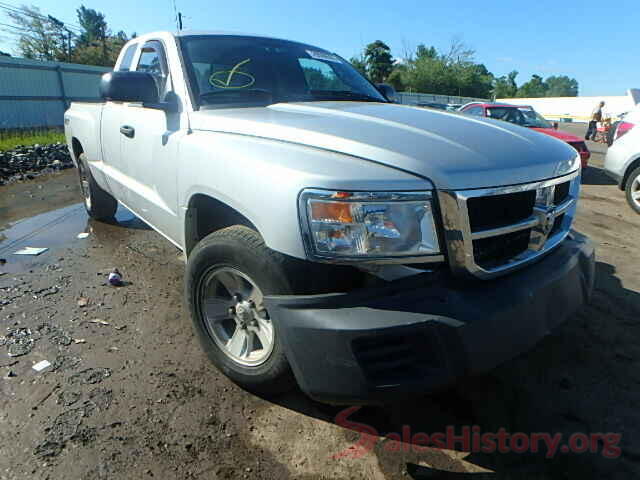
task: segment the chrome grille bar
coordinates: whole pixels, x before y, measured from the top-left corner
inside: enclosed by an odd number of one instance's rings
[[[454,273],[474,276],[486,279],[504,274],[528,264],[555,248],[566,236],[570,229],[576,207],[576,200],[579,193],[580,169],[570,174],[548,180],[519,185],[472,190],[442,191],[438,192],[444,227],[444,234],[448,252],[449,262]],[[536,190],[536,199],[531,216],[512,224],[484,230],[472,231],[467,204],[468,200],[473,198],[522,192]],[[521,231],[531,230],[528,248],[521,253],[507,260],[504,264],[489,268],[483,268],[475,259],[473,242]],[[553,205],[555,186],[570,181],[569,194],[560,205]],[[562,222],[554,229],[556,221]]]

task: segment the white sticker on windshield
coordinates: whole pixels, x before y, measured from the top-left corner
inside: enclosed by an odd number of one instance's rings
[[[341,59],[335,55],[325,52],[320,51],[306,50],[307,54],[312,58],[320,60],[342,63]]]

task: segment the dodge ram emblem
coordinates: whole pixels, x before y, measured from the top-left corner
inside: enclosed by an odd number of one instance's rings
[[[542,215],[540,219],[540,228],[546,237],[551,231],[553,227],[555,218],[555,209],[551,208]]]

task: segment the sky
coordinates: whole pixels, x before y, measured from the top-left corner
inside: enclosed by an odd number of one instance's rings
[[[184,29],[217,30],[262,34],[304,42],[335,52],[348,59],[360,52],[367,43],[380,39],[389,45],[395,57],[401,57],[407,46],[413,50],[421,43],[445,50],[455,36],[476,51],[475,60],[482,63],[497,76],[518,70],[517,84],[521,84],[535,74],[545,77],[552,75],[566,75],[578,79],[581,96],[625,95],[627,88],[640,88],[640,8],[636,0],[618,0],[614,2],[587,0],[560,1],[534,0],[528,2],[513,0],[465,0],[432,2],[408,0],[401,2],[370,0],[366,2],[285,0],[175,0],[177,9],[182,12]],[[111,30],[142,33],[159,30],[176,30],[173,0],[144,0],[99,2],[91,0],[40,0],[36,2],[3,0],[4,4],[17,6],[23,3],[35,3],[44,14],[50,14],[66,22],[77,23],[75,11],[81,4],[103,12]],[[3,35],[0,50],[14,51],[7,36]],[[7,17],[0,13],[0,23],[9,23]]]

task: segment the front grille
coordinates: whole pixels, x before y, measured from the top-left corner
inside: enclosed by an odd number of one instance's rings
[[[578,195],[578,171],[563,177],[520,185],[482,189],[438,192],[448,252],[449,263],[455,273],[471,274],[481,278],[492,278],[524,265],[558,245],[564,239],[570,228],[575,210],[575,199]]]
[[[553,226],[549,235],[550,237],[554,235],[559,232],[562,226],[562,223],[566,214],[563,213],[556,218]]]
[[[473,241],[473,252],[476,263],[481,267],[485,269],[491,269],[507,263],[511,259],[527,250],[530,240],[531,228],[494,237],[490,237]]]
[[[554,205],[560,205],[568,197],[570,188],[570,182],[565,182],[555,186],[554,199]]]
[[[516,223],[529,217],[532,213],[533,207],[535,202],[536,194],[535,190],[508,194],[469,198],[467,204],[470,226],[472,232],[488,229],[497,228]]]

